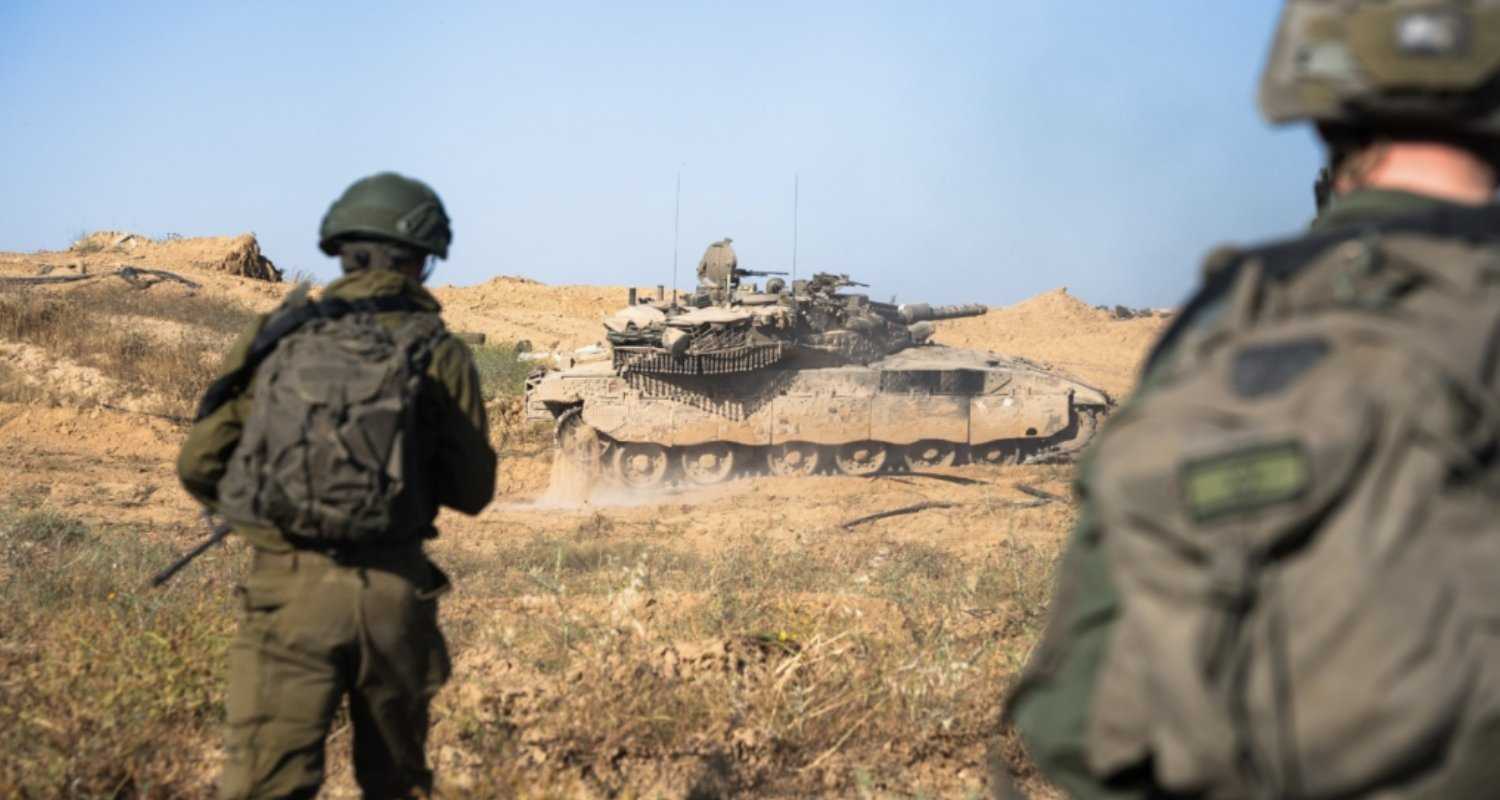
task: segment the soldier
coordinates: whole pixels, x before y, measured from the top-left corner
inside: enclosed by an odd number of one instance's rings
[[[324,779],[324,742],[337,707],[348,696],[356,779],[367,798],[425,796],[433,783],[424,753],[430,700],[449,675],[449,658],[437,621],[436,599],[450,588],[447,578],[423,553],[422,541],[437,535],[432,524],[440,505],[476,515],[494,495],[496,457],[490,446],[479,380],[469,349],[442,329],[437,301],[422,286],[434,258],[446,258],[452,231],[439,197],[423,183],[388,172],[358,180],[333,204],[322,222],[320,248],[340,260],[344,273],[314,304],[298,294],[247,332],[227,356],[223,377],[211,387],[178,460],[180,479],[195,499],[224,515],[254,548],[251,570],[238,591],[244,609],[239,632],[230,647],[225,765],[219,790],[224,798],[313,797]]]
[[[737,257],[732,247],[732,239],[725,237],[724,239],[711,243],[700,260],[697,271],[700,286],[724,288],[730,287],[738,266]]]
[[[1330,197],[1309,234],[1292,241],[1215,253],[1202,286],[1150,355],[1137,396],[1109,424],[1079,468],[1080,519],[1063,559],[1047,628],[1005,710],[1043,773],[1077,798],[1212,797],[1472,797],[1493,795],[1500,779],[1500,656],[1494,576],[1500,567],[1500,412],[1500,207],[1494,204],[1500,148],[1500,0],[1289,0],[1261,85],[1261,107],[1271,122],[1312,121],[1328,147]]]
[[[696,268],[700,288],[731,289],[737,282],[735,273],[738,267],[737,257],[732,247],[732,239],[727,237],[709,245]]]

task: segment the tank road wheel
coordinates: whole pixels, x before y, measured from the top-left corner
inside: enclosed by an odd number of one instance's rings
[[[908,467],[914,470],[952,466],[955,462],[958,448],[953,443],[940,440],[921,440],[907,447],[904,452],[904,459]]]
[[[808,476],[814,474],[820,465],[821,455],[819,448],[815,445],[803,442],[793,442],[772,446],[768,452],[768,467],[775,476]]]
[[[734,473],[736,457],[735,448],[727,443],[713,442],[683,447],[680,458],[683,475],[691,482],[700,485],[710,485],[723,482]]]
[[[648,489],[660,486],[663,482],[667,471],[668,463],[667,453],[662,446],[650,443],[635,443],[623,442],[615,445],[614,451],[613,466],[615,475],[623,485],[635,489]]]
[[[1014,442],[1003,440],[998,440],[971,447],[971,460],[975,463],[998,466],[1020,464],[1022,456],[1022,448]]]
[[[576,464],[589,470],[590,474],[596,473],[603,448],[602,443],[595,429],[583,422],[580,408],[575,407],[567,410],[557,418],[556,429],[556,441],[561,452]]]
[[[888,447],[884,444],[872,441],[862,441],[840,445],[836,451],[834,458],[836,466],[844,474],[859,476],[874,474],[884,468],[888,459]]]

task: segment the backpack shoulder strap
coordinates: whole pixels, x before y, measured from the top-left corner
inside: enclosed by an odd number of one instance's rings
[[[195,415],[194,422],[201,421],[244,390],[260,363],[271,354],[282,339],[315,319],[334,319],[354,313],[415,312],[423,310],[413,299],[404,294],[357,299],[331,298],[313,302],[292,302],[284,305],[274,312],[253,340],[243,363],[240,367],[216,379],[206,390]],[[305,292],[293,294],[290,301],[305,296]]]
[[[1234,287],[1246,266],[1253,262],[1260,265],[1263,280],[1282,281],[1293,276],[1328,250],[1347,241],[1373,236],[1404,234],[1422,234],[1434,237],[1475,242],[1500,241],[1500,205],[1492,204],[1479,207],[1445,206],[1420,214],[1374,223],[1347,226],[1326,232],[1238,251],[1217,250],[1211,258],[1214,262],[1199,290],[1192,296],[1153,348],[1145,362],[1142,375],[1148,374],[1185,334],[1197,325],[1202,312],[1219,304]]]

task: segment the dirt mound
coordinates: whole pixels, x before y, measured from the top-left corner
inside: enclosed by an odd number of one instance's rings
[[[173,235],[159,240],[128,232],[99,231],[79,237],[68,249],[22,253],[0,252],[0,279],[22,279],[14,282],[38,292],[71,292],[86,284],[104,283],[119,291],[144,290],[152,296],[168,294],[202,297],[217,303],[229,302],[256,313],[270,310],[293,288],[283,280],[283,273],[263,252],[254,235],[185,238]],[[72,279],[100,277],[100,281],[77,281]],[[105,276],[127,277],[122,283]]]
[[[986,350],[1033,359],[1064,370],[1111,393],[1117,399],[1133,389],[1142,357],[1170,320],[1160,316],[1120,319],[1110,312],[1090,305],[1059,288],[1004,308],[994,309],[982,316],[939,323],[936,340],[942,344]]]
[[[275,282],[282,281],[282,274],[268,258],[264,256],[255,237],[251,235],[246,234],[235,238],[231,243],[228,251],[216,268],[221,271],[244,277]]]
[[[265,281],[280,282],[283,274],[262,252],[256,238],[252,235],[183,238],[175,236],[154,240],[137,234],[117,231],[99,231],[83,235],[71,245],[67,254],[76,258],[75,268],[123,255],[135,260],[146,260],[153,266],[168,269],[185,266]]]
[[[1066,287],[1060,287],[1004,308],[1004,312],[1015,318],[1036,318],[1059,322],[1070,322],[1084,324],[1111,320],[1110,315],[1080,300],[1069,293]]]
[[[548,285],[526,278],[499,276],[479,284],[465,287],[439,286],[432,291],[444,307],[444,315],[450,327],[456,330],[484,333],[488,341],[495,344],[525,340],[531,342],[537,350],[570,353],[576,348],[596,343],[603,339],[602,319],[627,305],[629,290],[625,287],[581,285]],[[654,295],[654,288],[639,290],[642,297]]]
[[[146,411],[160,407],[163,403],[160,397],[149,393],[144,394],[90,366],[80,364],[26,343],[0,341],[0,375],[10,382],[0,397],[7,399],[23,399],[48,400],[84,407],[105,403],[133,411]]]

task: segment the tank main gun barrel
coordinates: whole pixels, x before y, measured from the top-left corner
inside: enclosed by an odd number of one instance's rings
[[[980,304],[970,304],[934,306],[924,303],[901,305],[898,310],[900,317],[908,324],[920,322],[953,319],[978,316],[985,314],[988,310],[987,306]]]
[[[738,276],[779,276],[788,275],[789,273],[785,271],[754,270],[735,268],[733,273]]]

